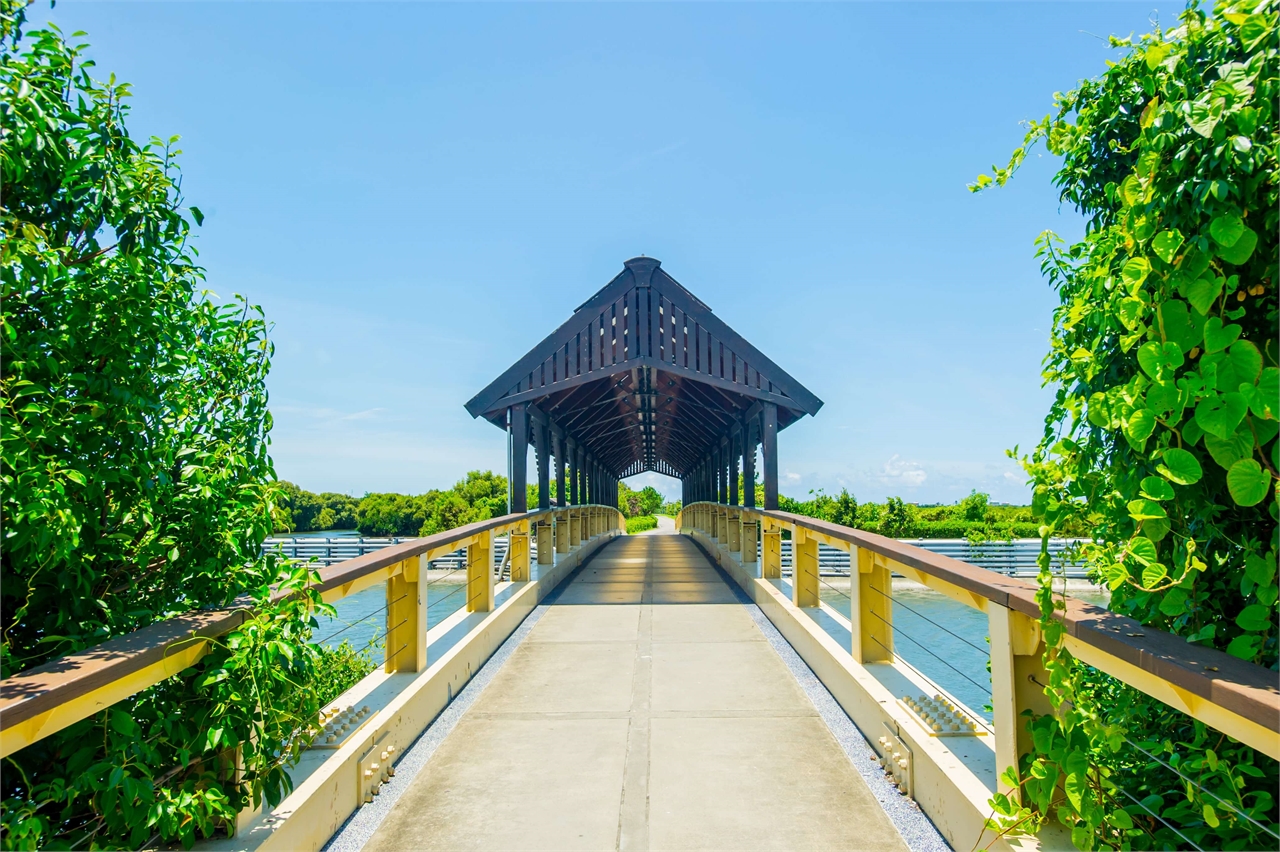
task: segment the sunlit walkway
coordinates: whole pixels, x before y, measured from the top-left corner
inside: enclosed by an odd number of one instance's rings
[[[813,706],[732,591],[694,545],[681,535],[626,536],[606,546],[553,600],[553,604],[405,792],[365,848],[377,852],[426,849],[456,850],[905,849],[897,832]]]

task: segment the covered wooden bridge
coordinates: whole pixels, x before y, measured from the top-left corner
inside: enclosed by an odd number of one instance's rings
[[[294,790],[274,808],[247,811],[209,848],[255,850],[558,850],[1067,848],[1070,840],[1053,824],[1038,836],[996,836],[985,825],[995,793],[1018,796],[1017,778],[1004,774],[1030,747],[1023,714],[1051,712],[1043,693],[1042,640],[1035,585],[900,542],[777,509],[777,434],[822,404],[649,258],[638,258],[469,404],[468,411],[510,432],[513,507],[507,515],[378,550],[321,569],[321,592],[328,602],[382,588],[385,663],[298,731],[313,743],[290,773]],[[1280,757],[1280,696],[1274,673],[1070,598],[1063,613],[1065,650],[1090,665],[1271,757]],[[196,664],[213,640],[243,623],[243,609],[182,615],[4,680],[0,687],[0,743],[6,756]],[[618,480],[643,471],[681,479],[684,508],[668,529],[630,537],[615,505]],[[966,640],[956,619],[942,630],[972,646],[979,658],[942,660],[953,652],[913,635],[908,591],[943,600],[979,631]],[[913,641],[982,690],[981,700],[967,703],[902,656]],[[534,446],[540,506],[523,506],[529,443]],[[848,552],[846,575],[820,571],[820,546]],[[754,506],[757,447],[763,459],[764,506]],[[496,538],[506,538],[505,558],[494,559]]]
[[[737,506],[739,470],[747,482],[755,483],[756,447],[762,449],[765,508],[777,508],[777,433],[807,414],[816,415],[823,402],[722,321],[711,309],[664,271],[657,259],[642,257],[630,259],[615,278],[573,312],[570,318],[466,404],[469,412],[510,431],[513,511],[524,511],[528,445],[534,445],[541,510],[551,507],[551,458],[555,458],[555,503],[615,503],[618,481],[648,470],[681,479],[683,501],[716,500]],[[754,487],[744,492],[745,506],[755,506]]]

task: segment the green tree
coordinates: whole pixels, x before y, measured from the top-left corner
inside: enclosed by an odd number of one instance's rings
[[[986,521],[989,509],[989,495],[973,490],[971,494],[961,500],[958,505],[959,513],[965,521],[979,522]]]
[[[1034,481],[1036,507],[1050,536],[1072,522],[1086,528],[1096,543],[1083,548],[1095,577],[1112,587],[1111,607],[1154,626],[1268,667],[1277,666],[1277,410],[1280,406],[1280,371],[1277,367],[1277,68],[1277,16],[1271,5],[1219,1],[1210,12],[1194,4],[1180,16],[1178,26],[1134,39],[1112,39],[1125,52],[1100,76],[1057,98],[1057,113],[1035,123],[1007,167],[980,178],[975,188],[1006,181],[1039,139],[1063,161],[1055,180],[1063,198],[1089,218],[1085,238],[1067,247],[1047,232],[1038,242],[1043,269],[1060,296],[1044,378],[1057,391],[1040,444],[1024,464]],[[1037,752],[1012,773],[1022,779],[1029,811],[997,799],[1007,824],[1055,814],[1070,826],[1077,846],[1152,848],[1184,843],[1151,815],[1153,811],[1202,848],[1273,848],[1275,840],[1239,814],[1276,824],[1277,763],[1077,663],[1058,647],[1062,628],[1050,616],[1063,603],[1053,597],[1046,557],[1041,576],[1051,699],[1058,713],[1035,721]],[[1166,795],[1182,782],[1125,744],[1127,736],[1197,779],[1181,795]]]
[[[271,350],[261,312],[239,299],[222,304],[206,292],[187,236],[200,211],[185,206],[178,190],[175,139],[139,144],[126,131],[128,85],[91,77],[92,63],[53,27],[23,35],[24,4],[3,0],[0,4],[0,167],[4,187],[0,257],[0,489],[5,541],[0,558],[0,674],[9,675],[187,610],[256,601],[260,611],[194,667],[9,756],[1,778],[4,848],[117,846],[193,841],[220,829],[253,800],[277,800],[290,783],[285,770],[304,747],[300,722],[318,709],[307,685],[314,657],[306,642],[319,598],[307,590],[305,569],[284,573],[258,549],[273,523],[274,475],[268,452],[270,422],[265,385]],[[268,605],[272,582],[296,596]],[[233,772],[238,748],[245,772]]]

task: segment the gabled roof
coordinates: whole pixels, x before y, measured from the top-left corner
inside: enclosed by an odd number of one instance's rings
[[[756,403],[771,402],[778,406],[779,428],[820,409],[823,402],[722,321],[711,309],[663,270],[657,259],[641,257],[626,261],[623,271],[581,306],[565,322],[465,405],[469,412],[505,427],[507,407],[528,402],[563,432],[586,444],[619,475],[637,466],[679,475]],[[600,431],[605,417],[620,428]]]

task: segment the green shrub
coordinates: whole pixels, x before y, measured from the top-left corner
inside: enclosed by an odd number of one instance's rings
[[[646,516],[630,517],[626,519],[627,527],[627,533],[632,534],[655,529],[658,527],[657,519],[651,515],[644,515]]]
[[[0,159],[4,189],[0,251],[0,418],[0,503],[5,539],[0,561],[0,663],[4,677],[192,609],[226,606],[245,595],[258,609],[240,628],[216,642],[198,664],[8,756],[0,780],[0,848],[135,848],[185,844],[225,829],[241,809],[260,801],[277,802],[291,785],[286,772],[305,745],[296,722],[319,709],[306,685],[315,657],[309,642],[313,611],[324,611],[304,566],[284,570],[259,549],[272,524],[277,488],[268,449],[267,373],[272,350],[262,312],[239,299],[219,303],[207,291],[187,234],[203,217],[179,195],[175,139],[139,145],[126,130],[128,84],[93,80],[90,61],[53,28],[21,34],[25,3],[0,0]],[[297,596],[270,604],[272,583]]]
[[[366,651],[357,650],[345,640],[337,647],[315,646],[319,655],[315,662],[311,684],[320,706],[327,705],[349,689],[374,670],[378,665]]]

